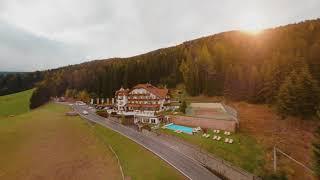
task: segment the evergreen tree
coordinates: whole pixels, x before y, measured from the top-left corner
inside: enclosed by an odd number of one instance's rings
[[[186,110],[187,106],[186,101],[182,101],[182,103],[181,103],[179,108],[180,112],[181,112],[185,114],[186,112]]]
[[[311,116],[315,114],[319,103],[319,88],[317,83],[312,77],[307,67],[303,67],[298,71],[292,71],[281,86],[279,91],[277,103],[277,108],[280,113],[284,115],[294,115],[303,117],[307,117]]]

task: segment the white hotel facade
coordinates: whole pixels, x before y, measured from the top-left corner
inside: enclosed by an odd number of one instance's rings
[[[158,88],[148,83],[146,84],[139,84],[135,86],[131,89],[126,89],[122,88],[116,91],[115,95],[116,105],[116,109],[118,113],[129,114],[134,114],[134,122],[137,123],[141,122],[146,123],[158,124],[162,117],[157,115],[156,113],[165,110],[165,104],[170,103],[170,97],[168,94],[168,89],[164,88]]]

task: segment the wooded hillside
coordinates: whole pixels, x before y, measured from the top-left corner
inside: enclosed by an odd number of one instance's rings
[[[112,97],[115,91],[122,86],[131,87],[138,83],[148,82],[173,87],[179,83],[184,83],[189,94],[193,96],[201,94],[212,96],[221,95],[234,100],[243,100],[254,103],[275,103],[282,114],[290,114],[297,109],[301,108],[300,104],[306,101],[302,108],[311,108],[307,115],[313,115],[319,103],[320,59],[320,19],[318,19],[266,30],[256,35],[238,31],[226,32],[186,42],[177,46],[161,49],[137,56],[126,58],[116,58],[104,60],[99,60],[61,68],[50,71],[35,91],[31,100],[32,107],[36,107],[46,101],[50,96],[61,95],[68,89],[86,90],[91,96]],[[301,115],[301,112],[293,115]]]
[[[43,75],[45,71],[39,72],[41,71],[37,71],[35,72],[0,72],[0,96],[11,94],[19,92],[33,88],[37,82],[41,81],[43,79]]]

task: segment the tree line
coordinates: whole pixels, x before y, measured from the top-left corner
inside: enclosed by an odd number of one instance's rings
[[[43,78],[43,72],[37,71],[35,72],[25,72],[5,73],[0,73],[0,96],[6,95],[10,94],[15,93],[33,88],[37,82],[41,81]]]
[[[48,72],[43,81],[37,85],[38,90],[35,91],[31,99],[31,108],[42,104],[51,96],[59,96],[65,93],[66,89],[74,89],[88,92],[91,97],[113,97],[115,91],[121,87],[129,88],[138,83],[150,83],[174,88],[178,83],[184,83],[187,91],[193,97],[201,94],[211,96],[224,96],[229,99],[254,103],[264,103],[273,104],[282,115],[291,115],[309,117],[314,116],[319,106],[320,56],[320,20],[318,19],[266,30],[256,35],[249,34],[245,32],[237,31],[226,32],[186,42],[177,46],[161,49],[144,54],[128,58],[116,58],[104,60],[100,60],[59,68]]]

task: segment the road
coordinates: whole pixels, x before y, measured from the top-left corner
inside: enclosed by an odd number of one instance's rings
[[[183,174],[188,178],[194,180],[219,180],[221,179],[212,173],[198,162],[188,157],[176,150],[159,141],[155,141],[155,140],[145,135],[125,126],[118,123],[99,116],[90,110],[89,110],[87,106],[83,106],[73,105],[74,110],[76,110],[81,116],[90,121],[92,121],[101,125],[117,132],[127,137],[132,140],[141,145],[155,154],[175,168]],[[83,115],[81,112],[84,110],[88,111],[89,115]]]

